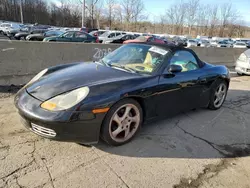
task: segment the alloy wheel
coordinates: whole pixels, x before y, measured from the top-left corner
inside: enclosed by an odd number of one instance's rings
[[[135,105],[131,104],[125,104],[116,110],[111,119],[109,125],[109,133],[111,137],[114,141],[122,143],[123,142],[125,142],[131,138],[136,132],[140,124],[140,112],[138,108]]]
[[[214,106],[217,108],[219,108],[223,103],[225,99],[227,90],[227,86],[223,83],[222,83],[217,87],[214,97]]]

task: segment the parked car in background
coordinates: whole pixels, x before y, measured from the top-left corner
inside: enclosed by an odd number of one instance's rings
[[[247,44],[244,42],[236,42],[233,46],[233,48],[247,48]]]
[[[36,41],[39,37],[44,35],[44,33],[45,33],[49,30],[45,29],[41,29],[43,30],[37,30],[37,32],[35,33],[32,32],[32,34],[27,35],[25,39],[28,41]]]
[[[132,40],[136,38],[134,35],[130,34],[126,34],[124,35],[120,35],[116,37],[109,39],[111,40],[107,40],[106,39],[105,44],[113,43],[116,43],[123,44],[123,42],[128,40]]]
[[[174,38],[172,41],[172,43],[173,43],[178,46],[186,46],[186,42],[182,39],[178,38]]]
[[[148,42],[162,44],[166,44],[166,42],[164,40],[156,38],[152,36],[140,36],[135,39],[131,40],[127,40],[123,42],[123,44],[134,43],[143,43]]]
[[[26,37],[31,34],[36,34],[43,33],[49,30],[45,29],[38,29],[32,30],[35,28],[31,27],[27,30],[23,31],[22,31],[18,33],[15,34],[14,37],[16,40],[26,40]]]
[[[59,36],[49,37],[43,39],[44,42],[76,42],[93,43],[97,43],[99,42],[97,37],[95,37],[85,32],[75,31],[68,31]]]
[[[236,43],[231,39],[227,39],[229,40],[223,40],[226,42],[231,46],[229,47],[234,47],[232,46]]]
[[[121,35],[126,34],[126,32],[116,31],[106,31],[106,32],[99,36],[99,42],[101,43],[105,43],[105,41],[110,39],[111,38],[117,37],[117,36]]]
[[[210,42],[207,40],[201,40],[200,43],[200,47],[210,47]]]
[[[242,74],[249,75],[250,75],[250,49],[248,50],[247,50],[240,55],[236,62],[236,64],[235,71],[236,71],[238,75],[244,75]]]
[[[88,28],[84,27],[82,27],[78,30],[80,31],[88,33]]]
[[[44,38],[49,37],[62,35],[64,32],[62,31],[54,30],[51,30],[47,31],[43,33],[32,34],[27,36],[26,39],[32,41],[43,41]]]
[[[12,24],[12,26],[6,29],[5,34],[10,38],[14,37],[15,34],[23,30],[24,28],[25,30],[25,25],[21,24]]]
[[[231,44],[230,44],[225,41],[220,41],[217,43],[217,47],[219,47],[230,48],[231,46]]]
[[[213,47],[217,47],[218,43],[218,41],[216,40],[211,40],[210,42],[210,46]]]
[[[101,35],[107,31],[105,30],[100,30],[96,31],[93,31],[89,33],[91,35],[97,37]]]
[[[248,41],[247,43],[246,41],[247,48],[250,48],[250,41]]]
[[[3,35],[4,35],[5,30],[11,26],[10,23],[1,23],[0,26],[0,34]]]
[[[187,42],[187,47],[191,47],[194,46],[194,47],[198,46],[198,42],[194,39],[189,39]]]

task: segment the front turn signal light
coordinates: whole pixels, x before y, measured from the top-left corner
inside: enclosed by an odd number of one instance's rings
[[[45,101],[47,102],[42,103],[41,107],[47,110],[53,111],[57,106],[56,104],[49,101]]]

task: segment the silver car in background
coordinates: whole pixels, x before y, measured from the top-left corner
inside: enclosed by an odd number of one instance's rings
[[[240,55],[236,62],[236,64],[235,71],[236,71],[238,75],[244,75],[242,74],[249,75],[250,75],[250,49],[248,50],[247,50]]]
[[[207,40],[201,40],[200,43],[200,47],[210,47],[211,46],[209,41]]]
[[[187,42],[187,47],[188,47],[196,46],[197,48],[198,44],[197,40],[193,39],[189,39]]]
[[[118,31],[106,31],[106,32],[99,36],[98,39],[99,37],[99,42],[102,43],[104,43],[105,45],[106,41],[109,41],[111,37],[112,38],[116,37],[120,35],[126,34],[126,32]]]
[[[237,42],[232,46],[235,48],[247,48],[247,44],[244,42]]]

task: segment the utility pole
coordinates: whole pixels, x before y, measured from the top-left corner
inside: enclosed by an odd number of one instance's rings
[[[83,0],[82,11],[82,27],[85,27],[85,6],[86,2],[85,1],[87,0]]]
[[[20,0],[20,12],[21,22],[23,25],[23,15],[22,4],[22,0]]]

